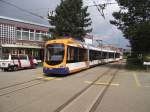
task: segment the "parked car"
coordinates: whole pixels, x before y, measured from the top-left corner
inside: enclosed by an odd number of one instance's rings
[[[38,64],[36,59],[33,59],[32,56],[26,55],[17,55],[9,54],[5,54],[1,56],[0,61],[0,68],[5,71],[9,70],[13,70],[15,71],[19,69],[26,68],[36,68],[37,64]]]

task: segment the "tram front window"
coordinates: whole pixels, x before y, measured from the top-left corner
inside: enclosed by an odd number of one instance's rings
[[[62,63],[62,62],[64,58],[64,45],[62,44],[49,44],[48,46],[47,44],[46,51],[46,57],[45,62],[50,65],[57,65],[61,63]]]

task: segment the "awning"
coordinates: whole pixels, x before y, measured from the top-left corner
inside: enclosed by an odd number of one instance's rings
[[[28,45],[23,45],[11,44],[3,44],[0,46],[10,48],[36,48],[40,49],[44,47],[37,46],[35,46],[33,45],[34,46]]]

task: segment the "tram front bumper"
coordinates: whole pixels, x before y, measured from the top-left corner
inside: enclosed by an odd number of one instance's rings
[[[43,68],[43,73],[48,74],[61,74],[61,75],[65,74],[69,74],[69,69],[67,68]]]

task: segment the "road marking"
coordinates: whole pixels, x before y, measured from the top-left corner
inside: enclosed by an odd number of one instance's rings
[[[58,81],[63,79],[61,78],[59,78],[46,76],[43,74],[39,75],[36,79],[39,80],[43,80],[47,81],[54,80],[58,80]]]
[[[150,88],[150,86],[143,86],[146,88]]]
[[[94,83],[94,85],[102,85],[109,86],[107,85],[114,86],[119,86],[121,84],[115,83],[110,83],[112,84],[106,83],[101,82],[99,83]],[[90,84],[94,82],[89,81],[85,81],[85,83]]]
[[[54,80],[58,80],[58,81],[63,79],[61,78],[57,78]]]
[[[38,80],[45,78],[41,76],[40,76],[35,79],[40,79]]]
[[[136,72],[133,72],[133,76],[136,84],[138,87],[141,87],[141,84],[137,75]]]
[[[48,81],[56,79],[57,78],[45,76],[44,74],[40,74],[37,78],[39,80],[43,80]]]
[[[46,76],[43,74],[41,74],[36,78],[40,80],[41,79],[45,78]]]
[[[48,81],[56,79],[57,78],[49,77],[45,77],[47,78],[43,78],[43,80]]]

